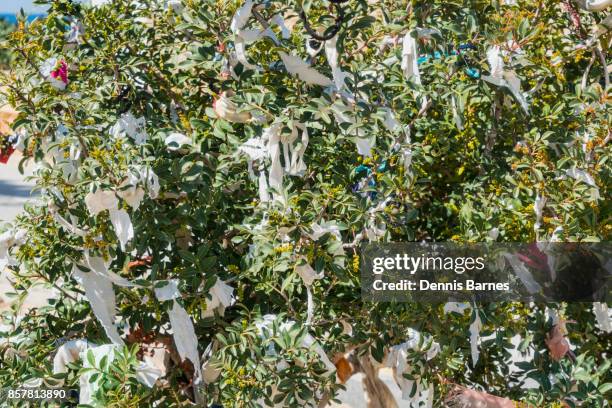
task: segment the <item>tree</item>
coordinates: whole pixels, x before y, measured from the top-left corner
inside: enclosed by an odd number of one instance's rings
[[[35,384],[80,388],[81,402],[97,406],[179,406],[186,401],[235,407],[316,405],[334,397],[344,375],[357,367],[372,373],[380,364],[396,367],[396,379],[414,405],[487,399],[490,407],[508,404],[483,392],[538,406],[609,406],[610,384],[607,305],[597,305],[599,325],[589,304],[487,304],[450,311],[445,305],[365,302],[360,299],[359,243],[371,241],[533,241],[537,240],[604,241],[609,238],[610,115],[607,49],[611,40],[603,12],[584,11],[571,2],[448,2],[364,1],[320,3],[280,2],[189,0],[93,1],[92,7],[65,0],[50,1],[47,19],[24,25],[10,35],[9,45],[15,61],[5,79],[7,101],[21,113],[13,125],[25,159],[39,163],[35,178],[42,197],[4,233],[0,253],[13,271],[18,297],[42,281],[57,291],[49,306],[20,317],[6,313],[0,364],[0,382],[7,387]],[[518,334],[533,358],[519,364],[523,377],[510,376],[509,340]],[[568,337],[576,347],[577,361],[566,358],[564,320],[571,321]],[[521,387],[525,376],[537,382],[536,388]],[[344,354],[353,351],[352,366]]]

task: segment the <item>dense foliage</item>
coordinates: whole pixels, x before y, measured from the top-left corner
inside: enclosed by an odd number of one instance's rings
[[[5,40],[8,34],[12,32],[14,29],[13,25],[9,24],[5,19],[0,18],[0,41]],[[5,69],[8,65],[10,61],[9,59],[10,53],[7,49],[0,49],[0,68]]]
[[[140,286],[114,285],[119,332],[128,347],[117,351],[118,358],[88,362],[103,375],[90,404],[104,406],[179,406],[186,400],[201,400],[192,393],[198,374],[193,359],[174,359],[152,389],[135,380],[135,369],[153,337],[174,355],[174,341],[167,341],[169,301],[159,301],[160,280],[178,280],[179,302],[193,320],[205,373],[219,369],[201,388],[206,402],[238,407],[275,402],[281,406],[300,406],[334,395],[340,385],[315,348],[304,347],[314,338],[330,359],[354,348],[382,363],[390,347],[406,341],[409,327],[431,337],[441,348],[430,360],[424,351],[408,354],[412,377],[427,391],[432,383],[437,406],[457,384],[539,406],[609,406],[611,338],[596,323],[590,304],[488,304],[461,314],[443,312],[443,305],[366,303],[360,300],[359,243],[370,241],[606,241],[610,235],[610,119],[607,57],[610,35],[604,23],[605,12],[586,12],[570,1],[468,1],[350,1],[338,6],[345,10],[337,40],[341,81],[332,85],[332,47],[315,53],[299,13],[301,1],[265,1],[242,27],[231,23],[240,2],[207,0],[159,1],[116,0],[96,7],[58,0],[50,2],[47,18],[18,28],[7,41],[15,61],[1,82],[9,84],[5,99],[21,113],[12,127],[20,136],[25,159],[38,162],[35,178],[41,196],[11,228],[26,232],[22,244],[11,249],[18,297],[42,282],[56,289],[48,306],[19,317],[7,312],[0,334],[0,384],[13,388],[39,377],[50,383],[56,349],[69,339],[84,338],[96,344],[109,343],[109,332],[93,312],[82,276],[88,274],[86,254],[109,262],[109,270]],[[551,358],[545,342],[556,314],[566,319],[577,360]],[[314,29],[333,25],[337,7],[315,1],[303,3]],[[246,47],[247,65],[240,54],[247,28],[257,28],[281,15],[290,33],[273,24],[274,35],[260,36]],[[291,75],[284,53],[309,60],[318,73]],[[511,374],[510,338],[522,336],[520,349],[532,356]],[[470,324],[482,320],[480,357],[474,367],[470,351]],[[211,291],[220,280],[234,288],[235,304],[224,302]],[[416,37],[419,77],[401,45]],[[60,376],[70,388],[78,388],[80,361]],[[274,325],[261,320],[267,314],[277,315]],[[536,381],[533,388],[523,387],[526,378]]]

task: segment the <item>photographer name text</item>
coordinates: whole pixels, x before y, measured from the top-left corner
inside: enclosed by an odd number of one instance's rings
[[[433,281],[429,279],[402,279],[391,282],[387,282],[381,279],[382,275],[389,272],[400,273],[404,278],[408,273],[410,277],[420,272],[453,272],[457,275],[461,275],[468,271],[481,271],[485,269],[485,257],[445,257],[411,256],[407,254],[397,254],[392,257],[377,257],[372,260],[372,272],[377,278],[372,283],[372,290],[377,291],[510,291],[510,284],[506,282],[481,282],[471,279],[466,279],[462,281],[455,280],[443,282]]]

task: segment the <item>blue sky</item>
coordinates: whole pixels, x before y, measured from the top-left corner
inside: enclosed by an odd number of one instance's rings
[[[0,13],[16,13],[22,6],[26,13],[36,12],[37,10],[36,6],[33,5],[33,0],[0,0]],[[37,11],[40,12],[40,5]]]

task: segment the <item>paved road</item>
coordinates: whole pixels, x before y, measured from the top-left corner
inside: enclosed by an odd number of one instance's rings
[[[0,164],[0,222],[11,222],[22,210],[25,203],[31,196],[32,183],[25,180],[25,177],[31,175],[30,169],[26,169],[25,175],[21,175],[18,170],[18,165],[22,155],[15,153],[6,165]]]
[[[0,164],[0,224],[13,221],[18,214],[22,212],[24,204],[31,199],[31,191],[34,184],[30,181],[24,179],[31,174],[31,169],[26,169],[25,175],[20,174],[18,170],[18,166],[22,156],[16,153],[11,158],[7,164]],[[48,291],[42,288],[36,288],[28,297],[24,305],[25,309],[46,303],[46,299]],[[0,274],[0,308],[1,311],[9,306],[8,301],[4,295],[8,292],[12,292],[12,288],[7,278],[6,274]]]

